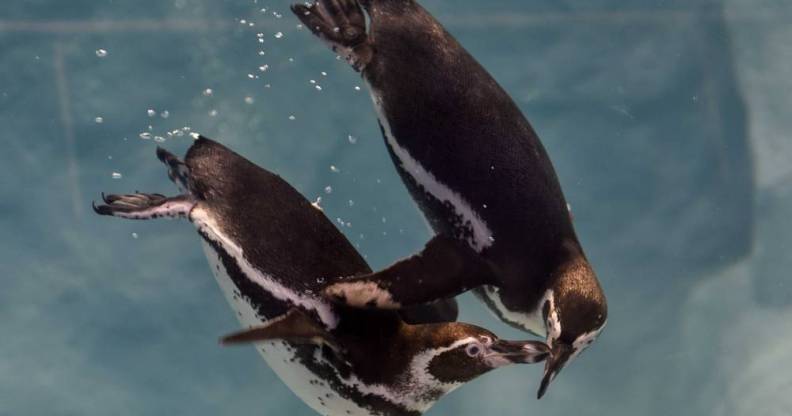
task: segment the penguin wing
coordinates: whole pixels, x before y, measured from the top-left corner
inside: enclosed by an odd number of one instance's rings
[[[292,308],[285,314],[268,322],[263,325],[254,327],[222,337],[221,345],[236,345],[260,342],[281,340],[299,344],[305,344],[326,345],[337,351],[342,351],[335,339],[324,327],[298,309]]]
[[[447,298],[428,303],[411,306],[401,309],[398,313],[407,324],[414,325],[454,322],[457,320],[459,311],[457,301],[452,298]]]
[[[477,253],[468,246],[450,237],[438,235],[429,241],[422,252],[397,262],[382,271],[359,276],[330,285],[324,289],[324,294],[335,302],[358,308],[370,307],[384,309],[396,309],[450,298],[473,288],[489,283],[492,279],[493,274],[487,262]]]

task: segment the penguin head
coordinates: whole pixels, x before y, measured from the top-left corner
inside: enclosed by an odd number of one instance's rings
[[[428,376],[438,385],[452,386],[467,382],[493,369],[513,364],[527,364],[539,362],[545,359],[550,351],[547,345],[540,341],[512,341],[502,340],[488,330],[472,325],[460,323],[449,323],[423,326],[433,328],[425,334],[430,337],[431,346],[416,354],[412,363],[412,368],[424,368]]]
[[[537,397],[541,399],[550,384],[565,366],[593,343],[602,331],[607,321],[607,303],[596,276],[586,260],[582,260],[566,268],[546,294],[542,310],[547,330],[547,343],[550,349],[550,354],[546,360],[544,373]]]

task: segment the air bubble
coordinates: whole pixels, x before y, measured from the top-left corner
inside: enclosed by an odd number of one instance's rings
[[[207,88],[203,91],[203,95],[209,97],[213,95],[213,89],[209,88]]]
[[[168,110],[165,110],[161,112],[160,115],[161,118],[165,119],[169,118],[170,114]]]
[[[95,52],[97,57],[102,58],[106,57],[108,54],[107,50],[103,49],[97,49]]]
[[[157,113],[154,109],[148,109],[147,111],[147,115],[150,117],[155,117]]]
[[[333,190],[334,189],[330,186],[326,186],[324,189],[325,193],[328,194],[332,194]]]
[[[283,33],[279,31],[280,32],[275,33],[274,37],[278,39],[279,39],[283,38],[284,34]]]
[[[340,169],[335,166],[336,165],[331,165],[330,168],[331,172],[336,173],[340,173]]]
[[[96,117],[95,119],[95,123],[100,124],[102,124],[104,121],[103,117]]]
[[[120,179],[122,178],[122,174],[118,172],[113,172],[111,176],[112,176],[113,179]]]
[[[245,103],[251,105],[249,104],[253,104],[255,100],[254,99],[253,97],[248,96],[244,98]]]
[[[152,139],[152,134],[148,132],[143,132],[139,134],[139,137],[144,140],[148,140]]]
[[[358,140],[357,138],[351,135],[348,135],[348,140],[350,144],[356,144]]]

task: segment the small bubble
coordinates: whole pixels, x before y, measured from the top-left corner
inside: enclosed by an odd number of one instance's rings
[[[266,13],[267,9],[265,8],[261,8],[260,11],[262,13]]]
[[[381,221],[383,224],[387,223],[387,219],[386,217],[383,217],[382,216]]]
[[[160,115],[161,118],[165,119],[169,118],[170,114],[168,110],[165,110],[161,112]]]
[[[353,88],[357,91],[360,91],[361,89],[361,87],[360,86],[356,86]]]
[[[494,242],[495,240],[494,236],[491,236],[488,238],[490,242]]]
[[[139,235],[137,233],[133,232],[131,235],[133,239],[138,239]]]
[[[108,160],[112,160],[113,159],[112,155],[108,155],[107,158]]]
[[[103,49],[97,49],[95,52],[97,57],[102,58],[106,57],[108,54],[107,50]]]
[[[273,13],[272,13],[275,18],[279,19],[283,17],[282,14],[281,14],[277,12],[273,11]]]
[[[322,70],[321,75],[326,77],[328,75],[327,72],[323,71]]]
[[[143,132],[139,134],[139,137],[144,140],[148,140],[152,139],[152,137],[151,133],[147,132]]]
[[[154,109],[148,109],[147,111],[147,115],[150,117],[155,117],[157,113]]]
[[[209,111],[208,114],[210,117],[214,117],[218,115],[218,111],[214,109],[213,109]]]
[[[266,65],[262,65],[258,68],[261,72],[265,72],[269,69],[269,65],[265,64]]]
[[[200,134],[198,133],[192,132],[194,133],[190,133],[191,138],[195,140],[198,140],[200,138]]]
[[[309,83],[314,84],[316,84],[316,80],[311,79],[310,81],[309,79]]]
[[[111,176],[112,176],[113,179],[120,179],[122,178],[122,174],[118,172],[113,172]]]
[[[288,61],[293,63],[295,60],[293,57],[289,57],[291,58],[288,58]]]
[[[290,118],[288,119],[292,121],[296,120],[296,117],[293,115],[291,115],[287,118]]]
[[[154,141],[162,143],[163,142],[165,142],[165,138],[161,136],[154,136]]]
[[[325,278],[321,277],[320,277],[316,279],[316,282],[321,284],[325,282]]]
[[[244,25],[247,24],[247,20],[243,19],[241,19],[240,22],[240,24]]]
[[[253,97],[248,96],[244,98],[245,103],[251,105],[249,104],[253,104],[255,100],[254,99]]]
[[[250,27],[254,27],[255,25],[255,23],[253,22],[249,22],[248,26]]]
[[[333,190],[334,189],[330,186],[326,186],[324,189],[325,193],[328,194],[332,194]]]
[[[104,121],[103,117],[99,116],[101,117],[96,117],[95,119],[95,123],[100,124],[102,124]]]
[[[320,85],[316,85],[315,88],[316,90],[321,91],[322,91],[322,87]]]
[[[280,32],[275,33],[274,37],[278,39],[279,39],[283,38],[284,34],[283,33],[279,31]]]
[[[352,200],[349,200],[348,203],[349,207],[353,207],[355,204],[356,203]]]
[[[207,88],[203,91],[203,95],[209,97],[213,95],[213,89],[209,88]]]
[[[334,165],[331,165],[330,168],[331,172],[335,173],[339,173],[340,171],[341,170]]]
[[[350,144],[356,144],[358,140],[357,138],[351,135],[348,135],[348,140]]]
[[[255,75],[251,73],[248,73],[247,75],[249,79],[254,79],[255,77]]]
[[[258,53],[259,56],[263,56],[267,53],[263,50],[259,50]]]

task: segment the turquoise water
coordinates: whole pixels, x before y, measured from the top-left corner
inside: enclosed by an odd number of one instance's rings
[[[154,156],[155,140],[140,139],[141,132],[163,137],[167,148],[182,154],[190,139],[165,134],[186,126],[221,141],[259,164],[282,175],[312,200],[320,196],[325,211],[377,269],[418,250],[430,235],[386,154],[367,92],[356,75],[297,24],[284,0],[5,1],[0,16],[0,125],[2,129],[0,221],[0,415],[284,414],[309,416],[313,413],[286,389],[251,348],[220,349],[216,339],[238,325],[211,276],[193,229],[183,222],[127,222],[96,217],[89,208],[101,191],[175,192]],[[792,407],[792,287],[789,280],[792,200],[792,142],[790,138],[792,6],[788,1],[705,0],[693,1],[519,1],[423,0],[423,4],[488,68],[528,115],[548,148],[574,212],[577,230],[609,296],[610,323],[598,342],[561,374],[543,401],[534,400],[542,367],[515,367],[492,372],[443,399],[431,415],[787,415]],[[495,321],[483,307],[466,294],[461,319],[486,326],[506,338],[525,336]]]

